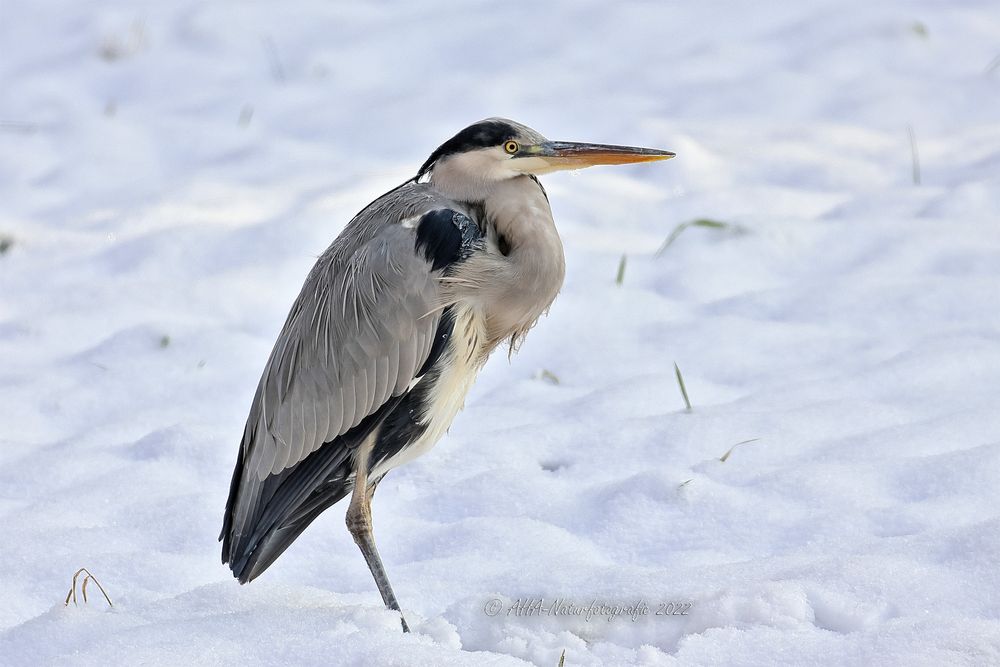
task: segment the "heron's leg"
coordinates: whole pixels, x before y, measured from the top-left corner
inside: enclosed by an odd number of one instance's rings
[[[372,530],[371,502],[377,482],[371,484],[368,479],[368,461],[374,438],[370,438],[357,451],[355,466],[355,484],[346,516],[347,526],[366,561],[384,602],[387,608],[399,612],[403,631],[409,633],[409,629],[390,584],[377,550]]]

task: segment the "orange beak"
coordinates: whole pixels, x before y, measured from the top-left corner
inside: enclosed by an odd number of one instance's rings
[[[669,159],[675,157],[675,153],[664,150],[636,147],[583,143],[550,141],[529,147],[524,151],[525,157],[539,157],[554,169],[575,169],[598,165],[614,165],[656,161]]]

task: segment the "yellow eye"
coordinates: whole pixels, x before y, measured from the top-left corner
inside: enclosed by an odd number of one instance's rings
[[[519,149],[519,145],[516,141],[507,141],[504,145],[504,149],[506,153],[511,154],[516,153]]]

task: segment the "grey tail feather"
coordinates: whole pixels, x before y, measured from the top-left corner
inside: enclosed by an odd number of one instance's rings
[[[327,496],[321,501],[299,511],[294,519],[272,530],[258,542],[255,548],[237,558],[233,558],[230,564],[233,572],[241,584],[250,582],[261,574],[290,546],[312,521],[324,511],[345,497],[350,491],[350,487],[345,487],[336,494]]]
[[[277,488],[267,490],[268,504],[258,515],[253,532],[248,535],[234,536],[223,551],[223,558],[241,583],[246,583],[262,573],[320,513],[340,500],[349,493],[352,487],[348,474],[347,449],[335,449],[333,457],[311,457],[298,466],[266,479],[265,488],[273,485]]]
[[[242,584],[246,583],[262,573],[320,513],[346,496],[354,486],[350,476],[350,455],[404,398],[409,392],[393,398],[347,433],[324,445],[295,466],[266,478],[260,493],[263,501],[255,513],[249,534],[233,535],[232,514],[237,503],[243,468],[242,449],[234,475],[221,538],[223,542],[222,557]]]

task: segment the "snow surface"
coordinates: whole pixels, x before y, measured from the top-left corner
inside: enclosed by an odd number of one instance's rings
[[[0,663],[7,665],[429,664],[555,666],[564,649],[567,665],[776,664],[1000,664],[1000,27],[997,1],[738,3],[450,3],[26,2],[0,0],[0,250],[0,345]],[[376,530],[384,560],[414,632],[406,637],[381,601],[337,507],[319,519],[260,580],[240,588],[221,564],[216,540],[243,421],[266,356],[308,268],[356,210],[410,175],[435,146],[468,123],[492,115],[515,117],[554,138],[651,145],[677,151],[676,161],[545,177],[567,252],[568,276],[563,293],[514,359],[492,358],[450,434],[430,454],[387,477],[375,501]],[[506,614],[517,599],[648,604],[651,614],[638,620]],[[115,601],[111,610],[91,586],[89,605],[62,606],[73,571],[86,566]],[[659,256],[655,251],[677,225],[700,217],[723,221],[729,228],[689,227]],[[688,616],[654,616],[668,602],[691,602]],[[684,411],[673,363],[681,368],[694,409]],[[919,150],[921,184],[914,183],[908,126]],[[628,255],[622,286],[614,282],[621,255]],[[502,600],[499,616],[484,613],[493,598]]]

